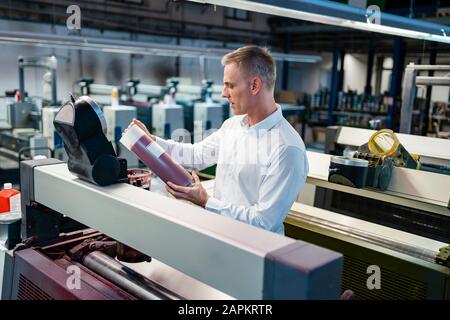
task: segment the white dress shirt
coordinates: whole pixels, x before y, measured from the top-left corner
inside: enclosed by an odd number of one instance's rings
[[[247,116],[235,116],[225,121],[219,130],[213,133],[200,142],[195,144],[174,142],[157,138],[157,143],[169,153],[172,158],[188,169],[201,170],[217,163],[214,196],[209,198],[206,204],[207,210],[245,222],[258,227],[284,235],[284,227],[283,222],[291,207],[305,183],[308,171],[308,163],[304,144],[300,136],[287,121],[283,118],[280,105],[278,109],[266,118],[253,126],[249,126]]]

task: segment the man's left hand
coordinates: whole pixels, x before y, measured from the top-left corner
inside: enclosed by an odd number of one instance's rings
[[[166,190],[176,198],[179,199],[183,199],[187,200],[204,208],[207,202],[209,197],[205,188],[203,187],[197,174],[193,171],[192,173],[195,183],[194,187],[185,187],[176,185],[171,182],[167,182]]]

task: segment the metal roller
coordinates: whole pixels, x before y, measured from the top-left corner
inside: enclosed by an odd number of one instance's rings
[[[107,255],[99,251],[95,251],[88,254],[83,260],[83,265],[125,290],[139,299],[148,300],[178,300],[183,298],[136,272]]]
[[[387,238],[383,237],[350,227],[301,213],[295,212],[296,213],[291,212],[290,216],[317,226],[343,234],[358,239],[393,250],[430,262],[435,263],[435,259],[437,252],[424,248],[416,247]]]

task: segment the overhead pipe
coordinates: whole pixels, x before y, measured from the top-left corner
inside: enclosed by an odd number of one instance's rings
[[[197,58],[201,56],[220,59],[224,54],[228,53],[231,49],[213,48],[194,48],[190,46],[172,45],[144,42],[114,39],[109,39],[94,37],[68,36],[62,35],[11,31],[0,31],[0,42],[7,43],[23,44],[47,47],[56,48],[68,48],[99,51],[114,53],[136,54],[149,55],[174,56]],[[286,54],[273,52],[272,54],[275,60],[309,63],[318,63],[323,59],[319,56],[315,55],[293,54]]]

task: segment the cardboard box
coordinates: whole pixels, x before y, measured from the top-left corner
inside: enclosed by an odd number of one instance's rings
[[[292,91],[280,91],[276,94],[276,98],[277,102],[281,103],[296,104],[299,98],[299,93]]]

